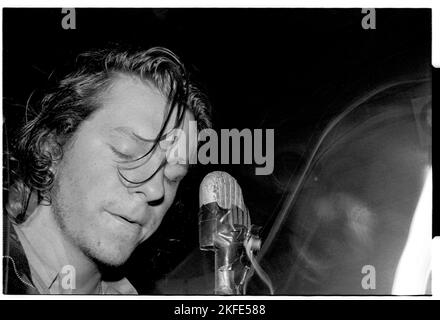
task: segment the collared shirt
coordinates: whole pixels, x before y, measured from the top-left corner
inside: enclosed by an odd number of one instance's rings
[[[52,223],[49,219],[50,212],[49,207],[40,205],[35,210],[22,224],[14,225],[14,229],[18,237],[26,255],[31,273],[32,281],[39,293],[44,294],[67,294],[72,293],[72,286],[71,281],[75,281],[75,276],[72,272],[73,268],[69,262],[65,249],[56,232],[50,226]],[[102,281],[100,282],[97,294],[124,294],[128,295],[137,294],[136,290],[125,277],[117,281]]]

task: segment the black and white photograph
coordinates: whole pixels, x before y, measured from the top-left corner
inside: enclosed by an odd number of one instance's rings
[[[320,296],[432,296],[432,270],[431,247],[433,236],[432,137],[432,14],[431,8],[149,8],[24,8],[3,7],[3,66],[2,132],[3,154],[3,249],[1,293],[5,296],[69,295],[176,296],[309,297]],[[264,306],[250,312],[264,313]]]

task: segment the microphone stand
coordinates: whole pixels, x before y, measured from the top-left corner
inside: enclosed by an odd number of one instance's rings
[[[249,233],[245,226],[233,222],[232,214],[234,210],[239,210],[238,214],[242,214],[241,209],[234,206],[229,210],[220,207],[214,202],[201,206],[199,216],[199,231],[200,249],[207,251],[214,251],[215,255],[215,286],[214,293],[217,295],[243,295],[243,288],[247,274],[250,268],[248,259],[245,252],[244,246],[244,242]]]

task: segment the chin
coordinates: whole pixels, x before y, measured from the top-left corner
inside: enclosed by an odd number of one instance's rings
[[[130,257],[131,251],[130,254],[101,254],[97,254],[92,257],[101,264],[111,267],[118,267],[123,265],[128,259]]]
[[[88,248],[85,250],[86,254],[99,263],[108,266],[114,267],[118,267],[124,264],[128,259],[131,255],[134,250],[134,246],[124,245],[118,245],[113,244],[104,246],[99,246],[92,248]]]
[[[123,265],[128,260],[129,256],[130,255],[124,256],[118,255],[120,256],[110,256],[100,257],[99,261],[103,264],[113,267],[118,267]]]

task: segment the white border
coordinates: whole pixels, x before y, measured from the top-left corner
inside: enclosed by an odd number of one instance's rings
[[[305,1],[287,0],[263,0],[204,0],[179,0],[153,0],[144,1],[140,0],[110,1],[97,0],[91,1],[79,0],[75,1],[57,0],[36,1],[28,0],[2,1],[2,7],[122,7],[261,7],[295,8],[299,7],[316,8],[432,8],[432,65],[440,68],[440,1],[436,0],[403,1],[391,0],[368,0],[353,1],[341,0],[337,1],[333,0],[322,1],[312,0]],[[280,296],[239,296],[235,297],[215,296],[167,296],[163,295],[157,296],[101,296],[79,295],[57,296],[47,295],[4,295],[0,291],[0,300],[14,300],[18,299],[29,300],[177,300],[212,300],[216,301],[251,300],[356,300],[421,300],[440,299],[440,236],[433,240],[432,251],[432,297],[388,296]],[[3,37],[3,13],[0,18],[0,32]],[[0,59],[0,72],[3,76],[3,55]],[[0,278],[2,275],[3,263],[0,263]],[[0,247],[3,248],[2,243],[4,237],[0,237]],[[0,225],[0,230],[3,230],[3,222],[1,218]],[[2,86],[0,86],[0,94],[3,98]],[[1,139],[0,144],[3,151],[3,139]],[[2,201],[2,193],[0,193],[0,201]]]
[[[440,6],[438,0],[422,0],[416,1],[412,0],[360,0],[356,1],[338,0],[329,0],[325,1],[311,0],[306,1],[288,0],[236,0],[183,0],[179,1],[173,0],[148,0],[144,1],[140,0],[112,1],[99,0],[89,1],[81,0],[71,1],[62,0],[58,1],[54,0],[40,1],[24,0],[10,1],[8,0],[3,2],[3,6],[8,7],[103,7],[258,7],[262,8],[267,7],[292,8],[298,7],[315,8],[415,8],[432,8],[432,39],[438,39],[438,41],[432,41],[432,58],[433,66],[440,68]]]

